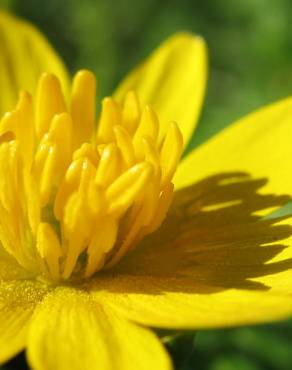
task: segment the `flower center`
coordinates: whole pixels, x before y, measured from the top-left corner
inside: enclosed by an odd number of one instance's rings
[[[138,98],[133,91],[127,94],[122,105],[111,98],[104,98],[98,125],[95,129],[95,79],[92,73],[86,70],[78,72],[73,81],[70,107],[68,109],[58,80],[54,75],[44,74],[40,79],[37,93],[34,101],[27,92],[21,92],[16,110],[5,114],[0,123],[0,239],[4,248],[25,268],[52,280],[65,280],[76,276],[87,278],[99,270],[112,267],[128,252],[134,249],[141,239],[158,228],[161,224],[171,203],[173,188],[171,181],[182,152],[182,136],[176,124],[171,122],[165,135],[159,132],[159,121],[154,111],[148,106],[141,110]]]

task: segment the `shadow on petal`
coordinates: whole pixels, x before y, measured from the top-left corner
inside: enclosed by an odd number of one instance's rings
[[[150,294],[162,294],[165,288],[169,291],[190,292],[204,294],[231,288],[254,290],[269,290],[269,286],[253,279],[282,272],[292,268],[292,247],[287,246],[285,242],[292,234],[292,224],[288,217],[276,218],[268,220],[261,217],[270,211],[280,207],[290,201],[290,196],[264,195],[260,194],[260,189],[267,183],[267,179],[255,179],[244,173],[223,173],[206,179],[194,185],[177,192],[171,209],[166,220],[158,231],[145,239],[137,249],[112,270],[97,277],[105,282],[108,278],[123,279],[130,276],[133,283],[128,285],[129,293],[133,292],[147,294],[147,289],[139,284],[135,285],[135,277],[139,281],[143,278],[156,280],[157,284],[152,285]],[[118,289],[119,284],[108,284],[107,289],[113,290]],[[285,253],[285,258],[280,258],[282,252],[287,248],[291,249],[291,253]],[[159,284],[165,280],[169,282],[168,287]],[[184,288],[184,281],[188,282]]]

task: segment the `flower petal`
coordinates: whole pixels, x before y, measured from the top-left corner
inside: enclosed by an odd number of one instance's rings
[[[161,229],[144,240],[137,250],[122,261],[110,272],[93,280],[91,288],[92,294],[97,300],[106,302],[126,317],[141,324],[168,328],[197,328],[224,327],[234,325],[243,325],[275,320],[292,315],[292,218],[262,220],[256,213],[261,209],[281,203],[285,198],[258,194],[257,190],[265,182],[252,179],[236,182],[240,175],[224,176],[211,178],[188,189],[181,190],[176,194],[172,208]]]
[[[89,295],[82,291],[68,288],[60,287],[39,306],[33,321],[29,337],[28,352],[28,359],[33,368],[38,370],[47,369],[63,370],[69,367],[73,370],[95,370],[123,369],[127,370],[136,369],[171,369],[169,359],[155,335],[146,329],[137,326],[115,315],[110,309],[103,307],[92,300]]]
[[[292,171],[290,171],[288,164],[292,155],[292,147],[291,143],[292,131],[292,97],[265,107],[243,118],[236,123],[230,126],[195,150],[182,161],[175,176],[174,181],[177,188],[183,187],[209,176],[219,173],[231,171],[237,171],[246,172],[251,175],[259,177],[262,176],[268,179],[264,191],[273,193],[278,192],[291,194]]]
[[[283,319],[291,317],[292,309],[292,301],[289,297],[265,292],[234,289],[225,289],[219,286],[212,286],[200,284],[188,279],[138,277],[128,276],[114,276],[103,285],[105,291],[95,291],[95,298],[109,305],[122,316],[139,324],[163,328],[171,328],[200,329],[254,324]]]
[[[292,255],[292,234],[291,231],[288,237],[284,242],[280,242],[286,246],[286,247],[278,249],[278,253],[274,254],[267,265],[268,268],[275,266],[282,266],[282,270],[281,268],[275,275],[274,273],[268,274],[264,274],[255,278],[254,281],[259,284],[269,287],[271,293],[283,295],[292,297],[292,285],[289,284],[292,280],[292,271],[291,267]],[[292,227],[292,218],[288,218],[290,219],[285,219],[277,223],[278,226],[283,227],[287,227],[287,223]]]
[[[120,84],[115,93],[115,97],[119,100],[123,100],[127,92],[133,90],[137,93],[143,105],[148,104],[153,105],[159,116],[162,127],[162,133],[165,133],[170,121],[177,121],[183,134],[185,146],[187,144],[192,134],[200,113],[205,90],[207,70],[206,53],[206,47],[202,38],[186,33],[178,33],[168,39],[144,62],[130,73]]]
[[[18,281],[0,282],[0,363],[3,363],[13,357],[19,352],[24,349],[26,342],[26,336],[30,320],[36,305],[42,298],[46,291],[41,284],[33,281]]]
[[[0,83],[1,87],[0,104],[0,115],[9,110],[13,109],[16,103],[20,89],[24,89],[32,93],[36,86],[39,77],[42,72],[50,72],[56,74],[61,80],[63,86],[64,92],[67,92],[68,86],[68,77],[66,69],[63,63],[44,36],[33,26],[29,23],[4,12],[0,12]]]

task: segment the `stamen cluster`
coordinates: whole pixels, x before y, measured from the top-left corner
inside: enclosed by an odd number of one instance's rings
[[[159,131],[159,120],[150,105],[141,110],[138,98],[134,92],[128,92],[122,105],[111,98],[103,99],[101,112],[96,129],[95,120],[95,78],[90,71],[79,71],[73,81],[71,102],[68,108],[58,80],[54,75],[44,74],[40,79],[35,100],[26,92],[22,92],[16,109],[3,117],[0,124],[0,239],[4,247],[22,266],[38,275],[42,275],[51,280],[60,280],[75,277],[89,277],[99,270],[112,267],[128,252],[134,249],[141,239],[158,228],[161,224],[171,203],[173,188],[171,181],[182,152],[182,136],[176,124],[170,123],[168,131],[163,136]]]

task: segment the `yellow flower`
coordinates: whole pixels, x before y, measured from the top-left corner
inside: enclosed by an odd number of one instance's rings
[[[112,98],[104,98],[98,124],[95,129],[95,77],[88,71],[81,71],[75,76],[70,90],[66,70],[45,39],[32,26],[6,14],[0,14],[0,27],[3,38],[0,49],[1,111],[9,110],[0,122],[0,317],[0,361],[5,362],[26,347],[29,362],[33,369],[89,369],[171,369],[170,360],[159,340],[147,327],[195,329],[247,324],[279,319],[292,313],[292,278],[291,218],[263,218],[291,198],[275,194],[291,191],[291,176],[285,159],[291,157],[292,99],[288,99],[262,109],[237,122],[184,158],[173,178],[183,147],[191,136],[200,111],[206,80],[206,52],[203,40],[190,34],[180,33],[167,40],[120,84]],[[12,110],[20,86],[33,93],[21,92],[17,107]],[[46,72],[40,79],[36,90],[37,77],[42,71]],[[172,204],[173,184],[176,190]]]

